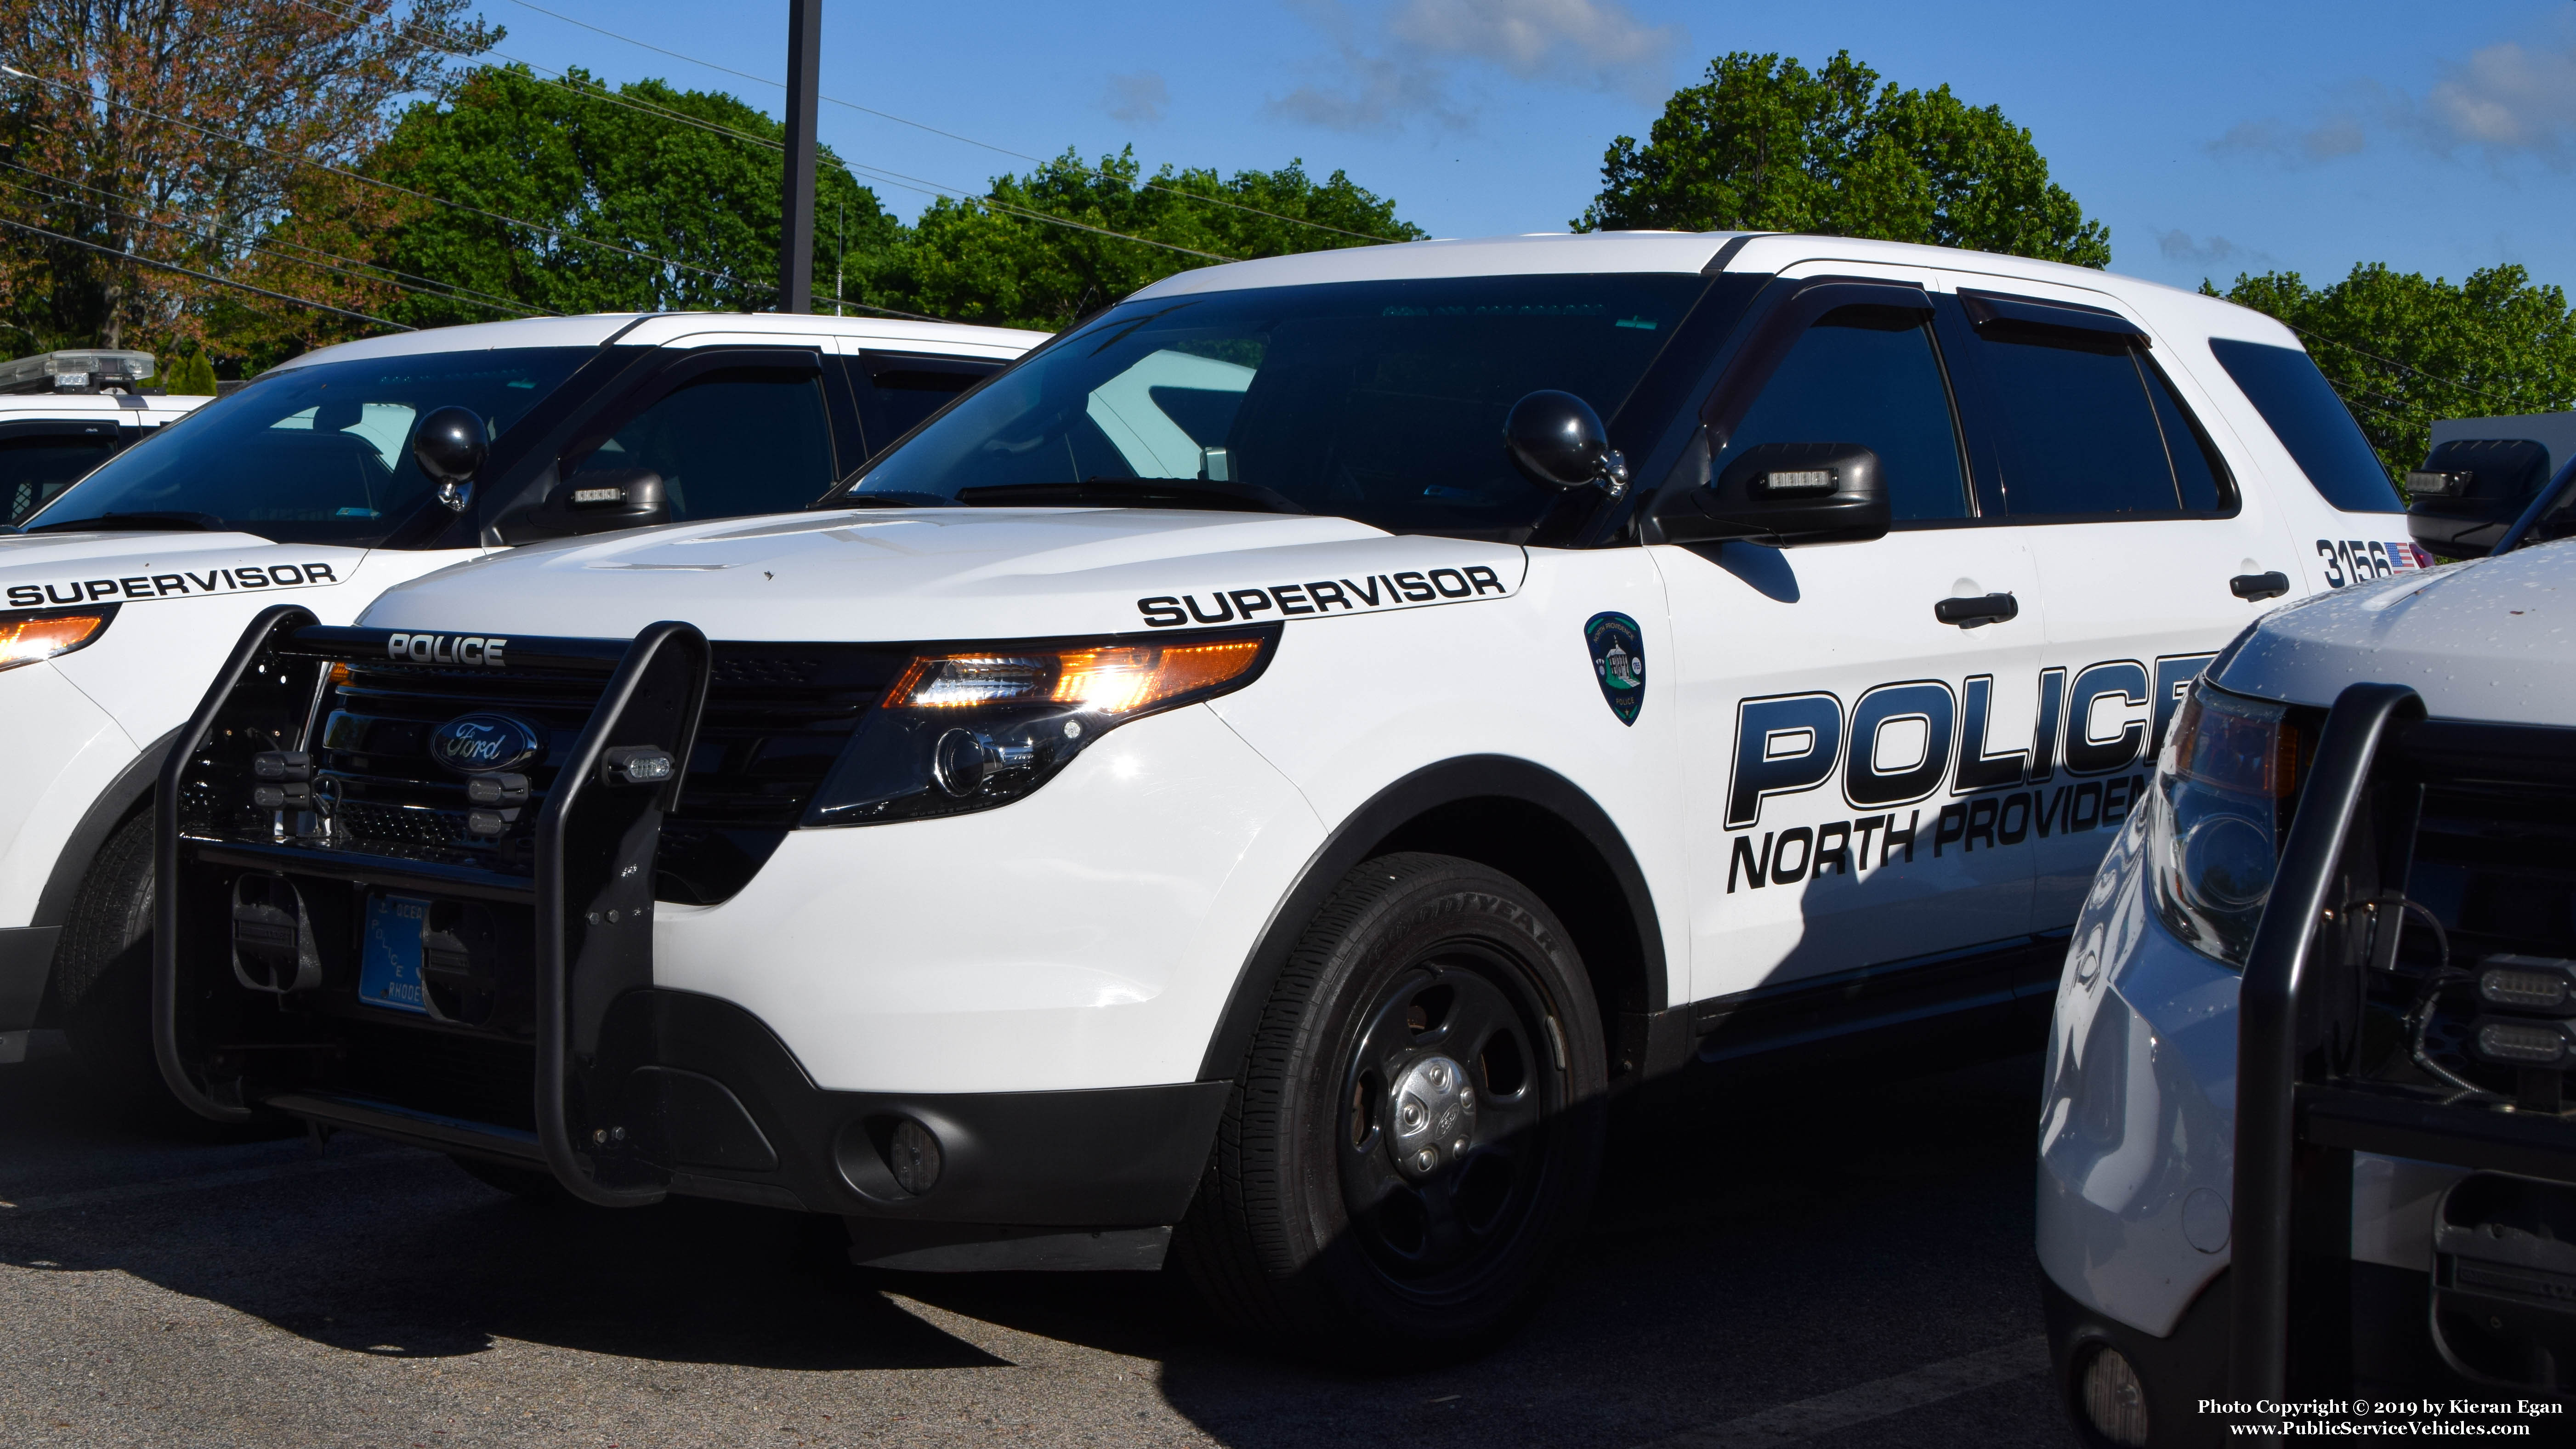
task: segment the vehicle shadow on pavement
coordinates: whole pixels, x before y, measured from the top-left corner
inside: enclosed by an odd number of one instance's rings
[[[118,1271],[224,1306],[331,1347],[395,1358],[478,1354],[499,1337],[631,1358],[797,1370],[952,1368],[1001,1363],[870,1291],[847,1269],[839,1220],[690,1199],[629,1212],[523,1202],[470,1179],[444,1158],[343,1135],[316,1161],[304,1140],[187,1142],[136,1129],[91,1104],[68,1059],[0,1072],[0,1198],[20,1206],[0,1209],[0,1263],[67,1273]],[[119,1198],[149,1183],[177,1189]]]
[[[68,1061],[0,1072],[0,1201],[0,1263],[50,1274],[116,1272],[250,1316],[317,1345],[386,1359],[476,1356],[503,1339],[622,1359],[827,1373],[1013,1367],[1068,1388],[1105,1353],[1135,1361],[1169,1406],[1210,1439],[1251,1449],[1325,1442],[1635,1446],[2037,1334],[2040,1322],[2031,1246],[2031,1141],[2040,1067],[2028,1056],[1940,1075],[1900,1078],[1864,1069],[1717,1091],[1629,1126],[1593,1216],[1533,1322],[1489,1356],[1456,1366],[1322,1366],[1223,1331],[1201,1311],[1179,1273],[962,1276],[872,1273],[847,1268],[839,1221],[686,1199],[624,1213],[506,1198],[432,1155],[342,1136],[318,1162],[302,1141],[178,1143],[137,1134],[89,1108]],[[2034,1376],[1814,1439],[1813,1444],[2071,1443],[2044,1380]],[[863,1403],[878,1380],[860,1377],[840,1390]],[[1067,1428],[1089,1414],[1077,1390]]]
[[[1589,1225],[1530,1324],[1488,1356],[1451,1367],[1393,1363],[1356,1368],[1301,1359],[1212,1325],[1176,1270],[1130,1286],[1113,1275],[901,1276],[895,1291],[959,1315],[1032,1335],[1160,1361],[1163,1397],[1216,1440],[1250,1449],[1323,1443],[1639,1445],[2037,1335],[2042,1328],[2032,1236],[2032,1147],[2041,1064],[2028,1054],[1948,1073],[1901,1075],[1869,1069],[1695,1088],[1684,1102],[1625,1125]],[[1799,1441],[1821,1445],[2073,1444],[2046,1380],[2035,1374],[1892,1418]]]

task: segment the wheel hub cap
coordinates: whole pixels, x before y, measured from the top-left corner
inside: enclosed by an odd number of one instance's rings
[[[1475,1140],[1476,1096],[1461,1065],[1447,1056],[1433,1055],[1418,1059],[1405,1070],[1390,1090],[1392,1132],[1388,1146],[1398,1169],[1407,1179],[1420,1180],[1464,1156]]]

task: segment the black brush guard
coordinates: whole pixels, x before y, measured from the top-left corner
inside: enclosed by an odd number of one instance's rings
[[[2548,1263],[2514,1265],[2495,1224],[2540,1224],[2520,1246],[2548,1238],[2550,1219],[2575,1203],[2576,1118],[2386,1080],[2363,1071],[2359,1021],[2372,973],[2391,971],[2428,791],[2576,786],[2576,731],[2427,719],[2420,699],[2405,686],[2362,682],[2345,688],[2328,715],[2245,971],[2239,1009],[2228,1392],[2239,1401],[2342,1395],[2355,1387],[2357,1337],[2403,1330],[2405,1346],[2425,1351],[2424,1376],[2456,1387],[2512,1381],[2463,1364],[2437,1326],[2444,1300],[2561,1343],[2576,1326],[2576,1280],[2551,1273]],[[2358,1152],[2439,1163],[2479,1172],[2444,1197],[2439,1214],[2485,1214],[2477,1232],[2442,1228],[2428,1305],[2411,1305],[2404,1325],[2357,1287],[2351,1232],[2353,1156]],[[2576,1375],[2576,1360],[2550,1365],[2544,1350],[2535,1369],[2558,1392]],[[2527,1202],[2478,1204],[2463,1196],[2470,1183],[2486,1196],[2526,1194]]]
[[[260,1107],[456,1153],[544,1169],[578,1198],[604,1205],[641,1205],[662,1199],[673,1175],[648,1148],[657,1131],[622,1091],[610,1010],[621,997],[653,984],[654,861],[664,818],[676,807],[706,695],[711,649],[694,627],[665,621],[628,640],[510,638],[505,670],[604,680],[595,708],[548,789],[528,849],[490,868],[362,853],[294,829],[289,811],[266,831],[242,827],[255,754],[268,749],[313,750],[327,678],[337,663],[386,664],[393,631],[319,626],[307,609],[269,608],[249,627],[181,735],[159,780],[153,1010],[156,1052],[169,1088],[197,1113],[218,1121],[243,1121]],[[502,950],[496,959],[525,962],[531,1019],[517,1036],[360,1019],[367,1013],[317,1014],[328,993],[264,994],[236,978],[233,882],[248,874],[288,880],[320,951],[363,952],[353,924],[372,890],[471,904],[527,933],[525,956]],[[534,1056],[527,1128],[505,1120],[519,1112],[432,1110],[345,1088],[307,1065],[350,1056],[354,1030],[408,1049],[425,1043],[495,1062]],[[671,777],[655,785],[610,785],[602,761],[621,747],[653,747],[673,757]]]

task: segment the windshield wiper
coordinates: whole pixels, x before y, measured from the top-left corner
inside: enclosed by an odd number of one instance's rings
[[[958,501],[943,495],[921,492],[894,490],[867,492],[854,490],[825,498],[807,506],[812,510],[827,510],[843,508],[911,508],[960,506]]]
[[[1257,485],[1180,479],[1092,478],[1079,482],[1016,484],[961,488],[956,496],[959,503],[984,507],[1086,505],[1222,510],[1304,514],[1310,511],[1287,496]]]
[[[110,531],[133,530],[237,531],[235,525],[219,516],[201,512],[171,510],[167,511],[113,511],[88,518],[36,524],[19,531],[30,534],[57,531]]]

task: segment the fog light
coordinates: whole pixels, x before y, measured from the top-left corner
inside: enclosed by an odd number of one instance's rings
[[[2507,1066],[2555,1069],[2566,1067],[2571,1043],[2562,1024],[2481,1016],[2474,1024],[2472,1037],[2475,1054],[2484,1061]]]
[[[2576,1015],[2576,964],[2561,959],[2515,955],[2494,955],[2483,961],[2478,980],[2478,993],[2482,1003],[2505,1010],[2553,1016]]]
[[[312,777],[310,754],[304,751],[263,751],[253,757],[253,772],[256,779],[274,781],[306,781]]]
[[[639,785],[660,783],[672,778],[676,769],[675,761],[667,752],[651,747],[615,747],[604,752],[602,766],[606,783],[613,785]]]
[[[2130,1362],[2117,1350],[2106,1345],[2095,1350],[2082,1368],[2080,1386],[2083,1409],[2092,1429],[2106,1441],[2123,1449],[2142,1449],[2149,1443],[2149,1423],[2142,1383]]]
[[[474,774],[468,777],[466,784],[467,798],[471,804],[486,806],[512,806],[524,804],[530,796],[530,785],[526,775],[512,772]]]
[[[312,785],[301,781],[288,781],[284,783],[255,785],[252,792],[254,805],[257,809],[270,810],[291,809],[296,810],[311,809],[313,804]]]
[[[943,1157],[936,1136],[917,1121],[907,1118],[898,1121],[891,1132],[887,1146],[888,1165],[898,1186],[913,1196],[925,1195],[935,1187],[943,1166]]]

